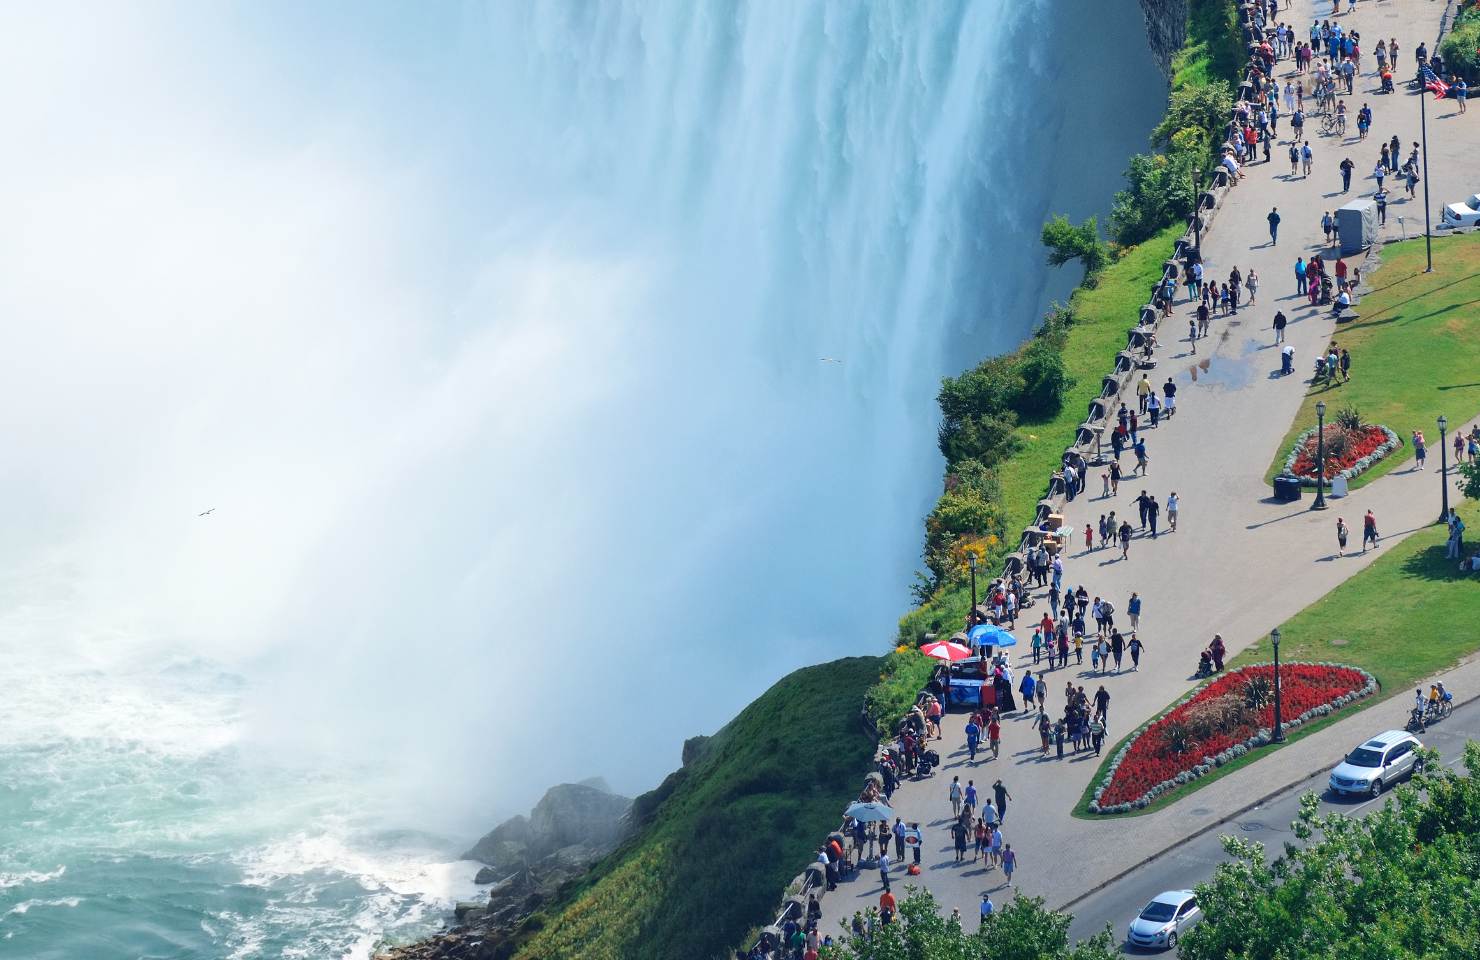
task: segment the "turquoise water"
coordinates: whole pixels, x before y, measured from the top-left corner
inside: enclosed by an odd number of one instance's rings
[[[455,896],[472,896],[475,864],[454,862],[446,839],[382,829],[384,814],[365,800],[366,772],[292,769],[261,762],[239,739],[241,679],[198,660],[138,671],[115,660],[102,669],[71,669],[48,663],[39,677],[17,653],[6,664],[26,680],[5,697],[0,713],[0,956],[64,960],[99,958],[365,957],[382,937],[400,938],[437,928]]]

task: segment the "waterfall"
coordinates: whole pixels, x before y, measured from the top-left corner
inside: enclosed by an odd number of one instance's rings
[[[326,955],[357,950],[386,927],[437,918],[407,903],[444,903],[457,883],[424,863],[526,805],[552,782],[603,774],[622,792],[642,791],[677,764],[682,738],[711,731],[783,673],[804,663],[885,648],[905,607],[924,515],[940,485],[933,398],[940,378],[1017,344],[1073,276],[1046,270],[1036,231],[1049,213],[1102,211],[1128,153],[1142,148],[1163,94],[1134,0],[1066,8],[1043,0],[918,3],[509,0],[456,7],[277,5],[6,11],[0,21],[0,94],[14,147],[0,158],[0,194],[8,213],[0,301],[10,338],[0,364],[1,495],[13,518],[0,551],[0,658],[18,695],[0,703],[0,783],[24,783],[10,833],[0,824],[0,913],[39,882],[63,908],[23,911],[0,925],[97,957],[166,949],[151,938],[183,921],[164,892],[125,952],[45,926],[58,914],[97,936],[101,890],[126,881],[148,905],[152,882],[231,888],[236,901],[194,921],[170,950],[245,957],[296,937],[289,909],[334,877],[364,877],[367,890],[302,913]]]

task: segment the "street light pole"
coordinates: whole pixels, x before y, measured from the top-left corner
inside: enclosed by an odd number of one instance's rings
[[[1200,168],[1194,171],[1194,199],[1193,224],[1195,235],[1195,249],[1200,261],[1201,229],[1202,224],[1201,217],[1201,185],[1203,174]]]
[[[1447,522],[1449,518],[1449,512],[1447,478],[1447,447],[1446,438],[1447,418],[1441,414],[1437,420],[1440,432],[1441,468],[1441,522]]]
[[[1272,743],[1281,743],[1285,740],[1282,725],[1281,696],[1281,686],[1279,652],[1281,633],[1277,627],[1271,631],[1270,637],[1274,654],[1274,725],[1271,739]]]
[[[1425,241],[1427,261],[1426,272],[1433,272],[1430,220],[1430,204],[1427,163],[1426,114],[1426,100],[1427,86],[1421,72],[1419,96],[1421,108],[1421,127],[1425,220]]]
[[[1326,404],[1319,400],[1315,407],[1318,415],[1318,480],[1317,495],[1311,507],[1312,510],[1326,510],[1327,506],[1324,496],[1324,467],[1325,463],[1324,440],[1324,415],[1326,411]]]
[[[978,561],[976,552],[968,552],[968,564],[970,571],[971,595],[971,607],[968,614],[967,623],[968,630],[975,623],[977,604],[976,573]]]

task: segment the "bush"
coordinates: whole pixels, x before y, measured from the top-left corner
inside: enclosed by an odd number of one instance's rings
[[[1153,146],[1170,147],[1179,133],[1189,129],[1199,131],[1209,136],[1209,143],[1216,143],[1232,111],[1234,100],[1230,85],[1222,80],[1213,80],[1205,84],[1189,84],[1173,90],[1170,94],[1166,113],[1150,135]]]
[[[1113,239],[1124,247],[1143,242],[1168,225],[1187,219],[1193,210],[1195,199],[1193,175],[1199,156],[1189,152],[1174,152],[1169,154],[1145,154],[1133,156],[1126,171],[1127,189],[1117,192],[1112,205],[1111,230]]]
[[[1100,239],[1097,218],[1092,216],[1078,226],[1073,225],[1064,214],[1057,214],[1042,227],[1041,241],[1048,250],[1048,263],[1053,266],[1059,266],[1074,260],[1079,260],[1084,268],[1086,284],[1093,286],[1093,277],[1111,260],[1109,247]]]
[[[1458,17],[1454,27],[1441,43],[1438,51],[1447,66],[1447,71],[1463,76],[1471,85],[1480,80],[1480,7],[1472,6]]]
[[[1013,407],[1021,417],[1029,419],[1047,419],[1057,415],[1062,405],[1063,397],[1076,383],[1069,375],[1062,351],[1066,340],[1062,332],[1056,331],[1033,339],[1023,353],[1021,363],[1018,370],[1022,385]]]

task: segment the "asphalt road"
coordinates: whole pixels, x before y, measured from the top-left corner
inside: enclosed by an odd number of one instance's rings
[[[1335,810],[1362,817],[1389,799],[1387,795],[1375,801],[1364,798],[1336,799],[1326,794],[1327,772],[1319,773],[1222,826],[1188,841],[1072,906],[1071,940],[1086,938],[1107,926],[1125,954],[1138,953],[1123,942],[1128,924],[1152,897],[1166,890],[1188,889],[1211,878],[1215,866],[1226,859],[1220,837],[1236,832],[1263,843],[1270,859],[1282,852],[1286,842],[1295,842],[1290,826],[1299,811],[1299,797],[1309,790],[1322,795],[1322,811]],[[1444,763],[1453,766],[1461,762],[1464,743],[1469,739],[1480,739],[1480,700],[1455,709],[1449,718],[1431,727],[1420,738],[1427,747],[1438,750]],[[1402,726],[1407,717],[1400,714],[1409,704],[1401,700],[1374,713],[1372,734]],[[1196,793],[1182,802],[1197,804]],[[1340,761],[1340,757],[1331,757],[1332,768]],[[1387,726],[1381,726],[1383,720],[1393,721]]]

